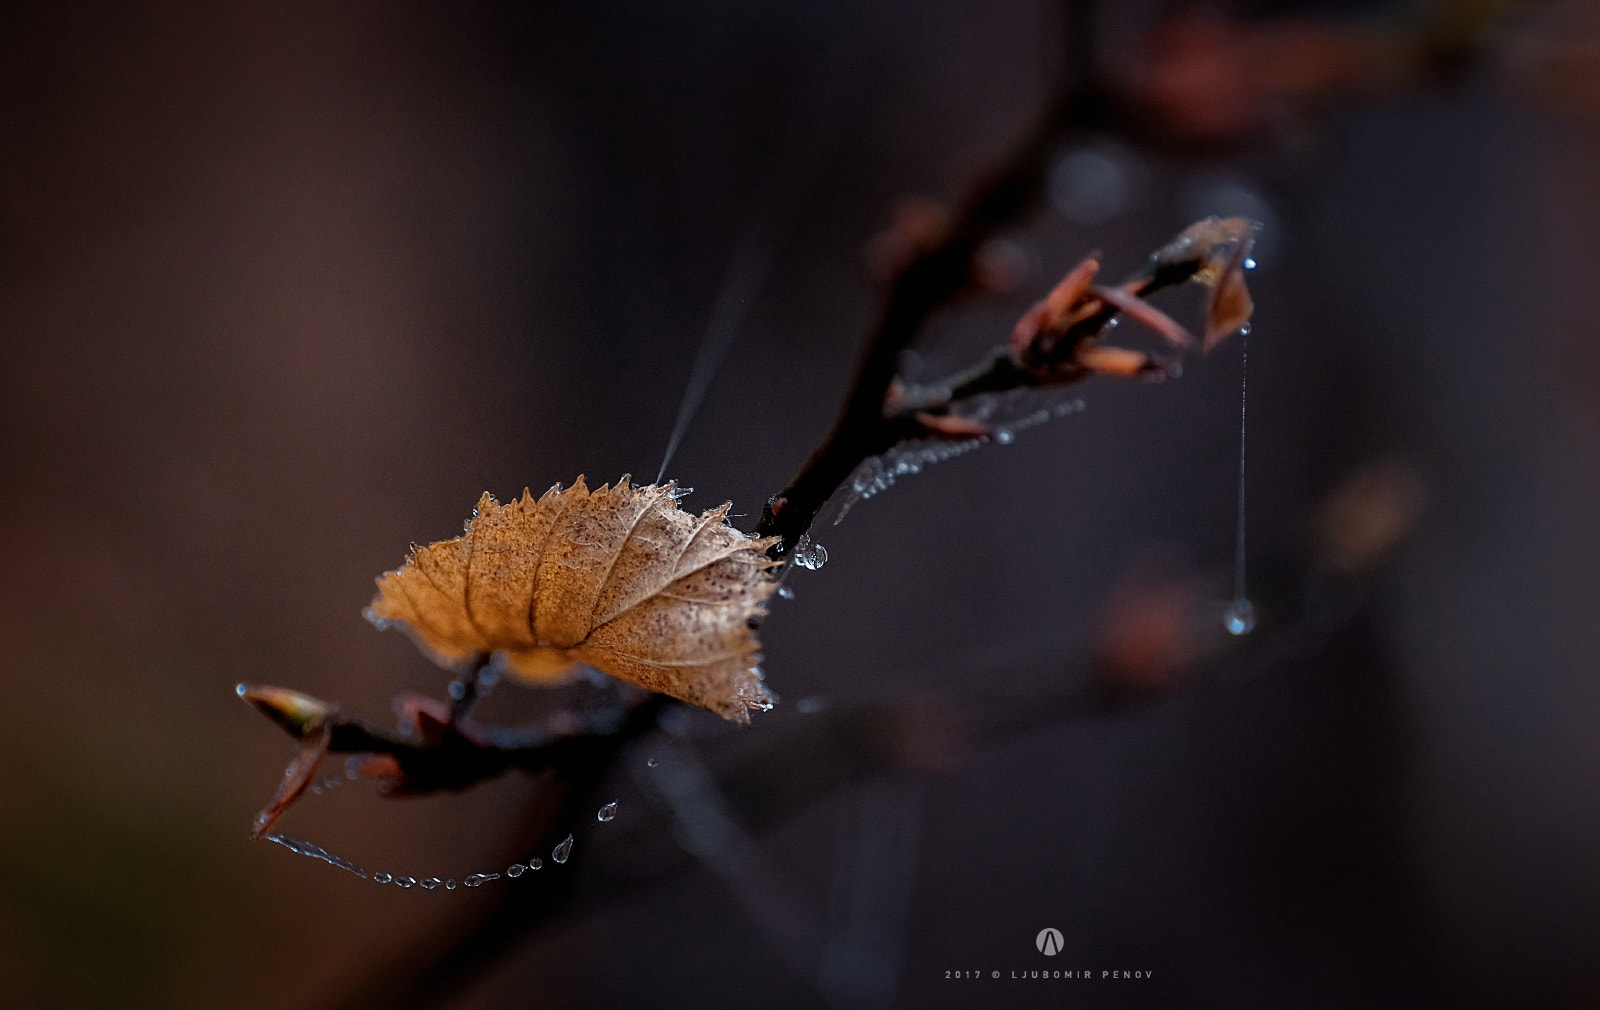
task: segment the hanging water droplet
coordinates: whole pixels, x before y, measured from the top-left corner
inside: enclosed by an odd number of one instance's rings
[[[393,879],[392,875],[386,872],[378,872],[373,874],[371,878],[374,882],[385,885],[391,883]]]
[[[1257,266],[1257,261],[1247,256],[1243,261],[1243,268],[1246,270],[1254,270]]]
[[[474,873],[465,878],[465,886],[470,887],[478,887],[485,883],[495,880],[500,879],[500,873],[494,873],[487,874],[479,873]]]
[[[506,875],[511,878],[516,878],[521,876],[528,869],[525,865],[518,863],[514,863],[507,868]]]
[[[416,884],[415,879],[409,876],[400,876],[394,878],[394,883],[403,889],[408,889]]]
[[[817,570],[823,567],[828,559],[828,551],[820,544],[812,542],[809,535],[802,535],[792,552],[792,556],[794,563],[809,570]]]
[[[491,663],[480,670],[477,675],[477,684],[482,689],[492,688],[498,681],[501,671],[497,665]],[[502,654],[496,653],[497,660]]]
[[[1013,443],[1015,438],[1014,433],[1008,428],[999,428],[994,433],[993,438],[996,443],[1002,445],[1009,445]]]
[[[245,696],[248,690],[247,684],[241,682],[236,685],[236,694],[241,697]]]
[[[458,885],[455,879],[451,878],[446,880],[444,885],[447,890],[452,890],[456,889]]]
[[[653,768],[657,767],[659,763],[658,759],[654,757],[651,757],[646,760],[647,767]]]
[[[460,700],[464,698],[467,692],[467,687],[462,681],[452,681],[448,686],[447,690],[450,697],[455,700]]]
[[[1233,601],[1226,614],[1224,624],[1228,631],[1235,636],[1241,636],[1248,633],[1255,627],[1256,619],[1253,604],[1249,599],[1241,597]]]
[[[529,870],[538,870],[542,868],[543,864],[542,859],[538,857],[531,857],[528,863]]]
[[[615,818],[618,804],[615,800],[602,806],[597,813],[597,819],[602,822],[609,822]]]
[[[777,591],[777,595],[781,598],[787,600],[792,600],[795,598],[795,594],[793,590],[785,586],[782,586]]]
[[[667,493],[675,501],[683,499],[694,492],[694,488],[679,487],[675,487]]]
[[[566,838],[555,847],[552,852],[552,859],[559,864],[565,864],[570,856],[574,840],[570,833]]]
[[[435,889],[442,884],[442,879],[435,877],[429,877],[420,881],[419,884],[422,888],[430,890]]]
[[[1249,336],[1251,333],[1253,328],[1251,323],[1247,322],[1238,327],[1238,332],[1240,336]]]

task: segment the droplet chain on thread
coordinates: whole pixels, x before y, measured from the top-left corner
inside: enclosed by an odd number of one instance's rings
[[[1241,329],[1241,394],[1239,469],[1234,586],[1233,599],[1228,608],[1224,623],[1230,634],[1246,635],[1255,625],[1254,608],[1246,593],[1246,432],[1248,344],[1249,328],[1248,324]]]
[[[417,887],[427,890],[439,889],[454,890],[459,886],[455,878],[424,877],[420,879],[407,875],[396,875],[383,871],[370,873],[349,860],[334,855],[312,842],[282,833],[265,835],[267,840],[283,846],[298,854],[323,861],[363,879],[369,879],[381,885],[393,884],[402,889]],[[460,883],[469,888],[475,888],[504,877],[515,879],[530,871],[540,870],[545,864],[540,857],[533,856],[524,863],[514,863],[507,867],[503,874],[498,872],[468,874]],[[565,864],[570,858],[575,842],[575,835],[571,833],[553,847],[551,858],[556,864]],[[610,801],[597,810],[596,819],[600,823],[611,822],[617,815],[618,801]],[[337,780],[329,780],[327,784],[336,785]]]

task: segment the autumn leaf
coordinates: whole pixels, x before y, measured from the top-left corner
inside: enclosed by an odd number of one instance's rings
[[[769,569],[779,565],[763,553],[775,540],[750,538],[725,522],[729,504],[694,516],[678,508],[673,484],[630,487],[627,478],[591,492],[580,476],[572,488],[553,487],[536,500],[528,493],[502,506],[485,492],[463,536],[414,549],[403,568],[382,575],[368,616],[377,623],[401,621],[424,650],[447,666],[500,652],[511,675],[531,684],[546,685],[568,680],[578,662],[618,678],[710,709],[729,719],[748,722],[748,710],[772,707],[755,662],[760,645],[750,625],[778,584]]]

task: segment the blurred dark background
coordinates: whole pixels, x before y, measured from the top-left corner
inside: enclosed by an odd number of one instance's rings
[[[1081,256],[1098,248],[1117,277],[1197,216],[1238,212],[1264,222],[1249,359],[1249,524],[1263,626],[1237,644],[1198,630],[1183,663],[1144,672],[1093,660],[1116,601],[1179,584],[1191,613],[1231,595],[1240,368],[1238,339],[1165,384],[1083,384],[1084,411],[929,469],[816,532],[832,560],[795,578],[763,629],[768,682],[785,701],[741,734],[693,716],[694,745],[654,737],[617,772],[618,820],[580,836],[598,852],[571,903],[455,988],[446,1006],[1597,1006],[1600,998],[1600,297],[1596,11],[1584,1],[1505,7],[1490,43],[1437,79],[1386,79],[1239,111],[1197,83],[1200,112],[1152,97],[1148,119],[1062,139],[1046,203],[1004,237],[1020,283],[937,316],[908,365],[928,379],[974,358]],[[233,696],[239,680],[291,685],[386,723],[397,691],[442,692],[449,675],[359,617],[378,573],[401,563],[407,544],[454,536],[480,493],[654,473],[729,262],[766,264],[732,348],[670,469],[700,509],[731,499],[745,529],[826,432],[879,299],[862,252],[905,196],[952,200],[1025,129],[1066,66],[1067,15],[1047,2],[691,3],[672,4],[10,4],[0,27],[0,995],[9,1006],[318,1007],[356,998],[399,957],[423,957],[513,882],[446,894],[381,888],[246,836],[293,746]],[[863,776],[752,824],[744,864],[689,859],[636,780],[648,755],[710,768],[747,753],[768,778],[728,785],[733,820],[818,752],[784,744],[830,710],[905,700],[1016,716],[915,768]],[[513,775],[461,795],[386,801],[361,784],[304,800],[284,826],[372,868],[457,875],[497,868],[523,838],[539,785]],[[1373,464],[1425,508],[1386,560],[1342,581],[1338,605],[1305,604],[1328,495]],[[1098,65],[1136,91],[1170,7],[1133,1],[1095,10]],[[1416,18],[1411,8],[1276,5],[1209,13],[1212,27],[1266,25],[1302,13],[1374,30]],[[1024,983],[1010,972],[1066,967],[1095,979]],[[481,714],[514,722],[522,702],[505,686]],[[1046,925],[1063,931],[1064,955],[1045,959],[1032,944]],[[1101,980],[1101,970],[1154,971],[1146,981]]]

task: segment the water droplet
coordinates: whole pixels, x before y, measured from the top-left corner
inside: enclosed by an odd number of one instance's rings
[[[447,890],[452,890],[456,889],[458,885],[455,879],[451,878],[446,880],[444,885]]]
[[[322,783],[325,789],[331,789],[340,785],[342,781],[339,777],[327,777]]]
[[[244,697],[247,692],[248,686],[242,682],[236,685],[236,694],[241,697]]]
[[[543,864],[542,859],[538,857],[531,857],[527,866],[532,870],[538,870],[542,868]]]
[[[792,553],[794,563],[809,570],[817,570],[823,567],[828,559],[828,552],[822,545],[811,541],[809,535],[803,535],[797,543]]]
[[[1238,327],[1238,332],[1240,336],[1249,336],[1251,333],[1253,328],[1251,323],[1247,322]]]
[[[1225,616],[1224,624],[1228,631],[1235,636],[1241,636],[1250,632],[1256,624],[1256,618],[1252,601],[1242,597],[1233,601]]]
[[[1243,268],[1246,270],[1254,270],[1257,266],[1257,261],[1247,256],[1243,261]]]
[[[694,492],[694,488],[675,487],[667,493],[675,501],[681,500]]]
[[[506,871],[506,875],[511,878],[516,878],[521,876],[528,869],[525,865],[517,863],[509,866]]]
[[[420,881],[419,884],[422,888],[430,890],[435,889],[442,884],[442,879],[435,877],[429,877]]]
[[[387,884],[391,883],[393,879],[392,875],[386,872],[377,872],[372,875],[371,879],[380,884]]]
[[[566,838],[555,847],[552,852],[552,859],[559,864],[565,864],[569,858],[574,841],[573,837],[570,833]]]
[[[647,758],[647,767],[653,768],[657,767],[659,763],[658,759],[654,757]]]
[[[315,795],[321,795],[324,791],[321,784],[314,784],[311,788],[312,793]]]
[[[481,669],[477,675],[477,682],[480,688],[486,689],[492,687],[497,683],[500,676],[500,671],[495,665],[491,664]],[[497,657],[501,654],[497,653]]]
[[[409,876],[400,876],[394,878],[394,883],[403,889],[408,889],[415,885],[415,879]]]
[[[785,586],[779,588],[777,591],[777,595],[781,598],[787,600],[792,600],[795,598],[795,594],[793,590]]]
[[[460,700],[464,698],[467,692],[467,687],[462,681],[452,681],[448,686],[448,693],[451,698],[455,700]]]
[[[602,822],[608,822],[614,819],[616,815],[618,805],[616,801],[612,801],[601,807],[597,813],[597,819]]]
[[[1001,428],[996,430],[993,437],[996,443],[1002,445],[1009,445],[1013,443],[1015,438],[1014,434],[1009,428]]]
[[[501,874],[497,873],[484,874],[482,873],[474,873],[465,878],[465,886],[470,887],[478,887],[485,883],[500,879]]]

